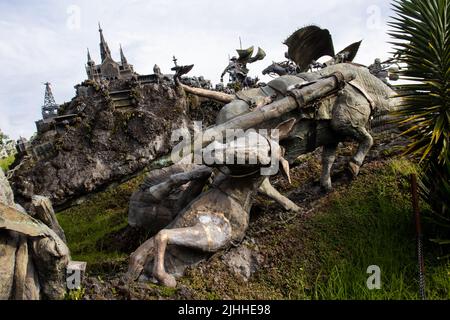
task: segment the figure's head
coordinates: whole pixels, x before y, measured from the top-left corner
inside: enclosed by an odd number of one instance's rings
[[[237,57],[235,56],[234,56],[229,60],[233,61],[237,61]]]

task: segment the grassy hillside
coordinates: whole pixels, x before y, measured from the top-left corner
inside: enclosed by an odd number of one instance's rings
[[[216,268],[195,268],[183,282],[194,289],[196,298],[218,298],[225,297],[236,298],[283,299],[418,299],[417,262],[415,251],[415,238],[409,194],[409,184],[406,177],[414,169],[409,162],[402,160],[396,160],[385,163],[375,162],[366,166],[358,179],[349,185],[342,185],[329,195],[318,200],[316,205],[306,215],[293,217],[284,221],[277,217],[280,211],[276,206],[265,207],[263,215],[250,230],[249,235],[255,237],[260,248],[266,255],[266,264],[247,284],[233,277],[219,261],[208,262],[209,267],[212,263]],[[436,257],[441,255],[440,248],[427,241],[425,250],[427,254],[426,263],[426,275],[427,297],[431,299],[450,299],[450,264],[448,260],[439,261]],[[378,265],[381,270],[381,290],[369,290],[366,285],[367,277],[367,266]],[[217,282],[218,269],[221,280]]]
[[[402,159],[372,162],[365,166],[357,179],[349,184],[345,181],[337,184],[336,190],[326,196],[314,191],[317,186],[318,168],[316,159],[310,159],[306,171],[304,165],[294,168],[292,174],[294,181],[293,186],[279,185],[280,189],[304,209],[302,214],[284,213],[277,205],[265,199],[259,198],[253,211],[251,226],[247,237],[254,240],[266,261],[247,283],[230,272],[221,260],[222,253],[215,254],[210,260],[190,269],[174,291],[148,284],[137,298],[190,298],[213,299],[221,298],[252,299],[418,299],[417,262],[415,251],[415,236],[410,203],[408,175],[415,168],[407,161]],[[110,269],[103,276],[114,279],[116,270],[123,270],[129,252],[133,251],[147,235],[122,236],[130,233],[126,228],[126,209],[129,197],[141,178],[137,178],[119,187],[97,195],[79,206],[58,214],[58,218],[66,233],[74,259],[86,260],[93,271],[99,272],[99,263],[115,263],[120,267]],[[450,299],[450,263],[448,259],[436,259],[444,254],[441,247],[425,240],[427,297],[435,299]],[[381,268],[381,290],[369,290],[366,285],[367,269],[372,264]],[[132,244],[118,247],[116,243],[125,240]],[[115,293],[107,298],[125,298]]]
[[[143,176],[139,176],[117,187],[111,187],[107,190],[94,195],[83,203],[58,213],[57,218],[65,233],[68,241],[73,260],[87,261],[91,271],[98,270],[102,272],[111,265],[114,269],[115,264],[119,264],[127,259],[129,253],[133,245],[137,246],[139,243],[139,233],[127,228],[128,202],[133,192],[139,185],[142,182]],[[131,233],[132,239],[119,239],[114,236],[123,236]],[[136,236],[138,239],[136,244]]]

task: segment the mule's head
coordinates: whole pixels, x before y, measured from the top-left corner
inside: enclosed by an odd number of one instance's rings
[[[228,132],[223,142],[215,141],[203,149],[203,160],[206,165],[219,167],[223,166],[228,168],[232,175],[239,176],[244,176],[248,174],[253,174],[259,171],[261,176],[268,176],[277,174],[280,170],[290,183],[289,168],[289,164],[284,158],[284,151],[278,142],[287,137],[295,124],[295,119],[290,119],[269,130],[258,130],[250,129],[244,132],[243,130],[236,130]]]
[[[262,72],[263,75],[268,75],[266,74],[274,73],[276,68],[277,64],[276,62],[272,61],[272,64],[265,68]]]

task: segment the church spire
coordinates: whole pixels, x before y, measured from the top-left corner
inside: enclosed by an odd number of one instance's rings
[[[128,63],[126,58],[123,52],[122,47],[120,44],[120,50],[121,62],[122,66],[127,65]]]
[[[87,52],[87,64],[90,65],[94,65],[95,63],[91,57],[90,52],[88,47]]]
[[[111,53],[107,43],[104,38],[102,30],[100,23],[99,24],[100,42],[100,51],[102,63],[107,57],[111,57]]]

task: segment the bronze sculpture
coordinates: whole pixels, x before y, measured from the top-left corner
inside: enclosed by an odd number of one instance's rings
[[[212,137],[229,129],[279,129],[280,135],[279,140],[265,145],[263,154],[274,154],[285,177],[289,180],[289,165],[299,156],[323,146],[321,185],[324,190],[331,190],[331,169],[339,142],[350,139],[360,143],[349,163],[350,172],[356,177],[367,153],[374,142],[366,127],[372,114],[394,110],[400,102],[392,89],[363,66],[335,59],[329,66],[317,71],[282,76],[261,87],[238,92],[234,95],[182,85],[176,78],[177,84],[186,92],[226,103],[217,116],[216,126],[204,131],[204,136]],[[243,165],[208,165],[220,169],[213,177],[214,181],[207,192],[200,193],[183,209],[179,211],[175,219],[135,251],[131,257],[128,274],[130,278],[137,279],[141,274],[152,275],[161,283],[168,286],[176,286],[175,275],[181,275],[185,266],[194,264],[210,253],[224,248],[242,239],[248,226],[248,216],[252,201],[252,195],[258,190],[270,195],[287,209],[296,209],[295,205],[276,191],[265,176],[255,169],[267,164],[256,145],[244,145],[245,157],[252,155],[258,160],[253,166]],[[211,177],[211,171],[202,166],[187,173],[170,175],[148,190],[155,200],[160,202],[172,189],[182,183]],[[289,54],[300,68],[308,68],[315,59],[325,52],[323,47],[303,47],[309,54],[301,56],[299,48],[290,48]],[[251,133],[247,132],[232,143],[221,143],[209,138],[201,140],[202,149],[222,150],[233,158],[239,157],[234,153],[236,145],[244,141]],[[303,37],[311,36],[308,28],[295,32]],[[354,59],[352,52],[347,50],[342,59]],[[318,32],[325,35],[325,44],[329,36],[324,32]],[[262,137],[262,141],[271,141],[266,137]],[[319,30],[312,28],[314,34]]]

